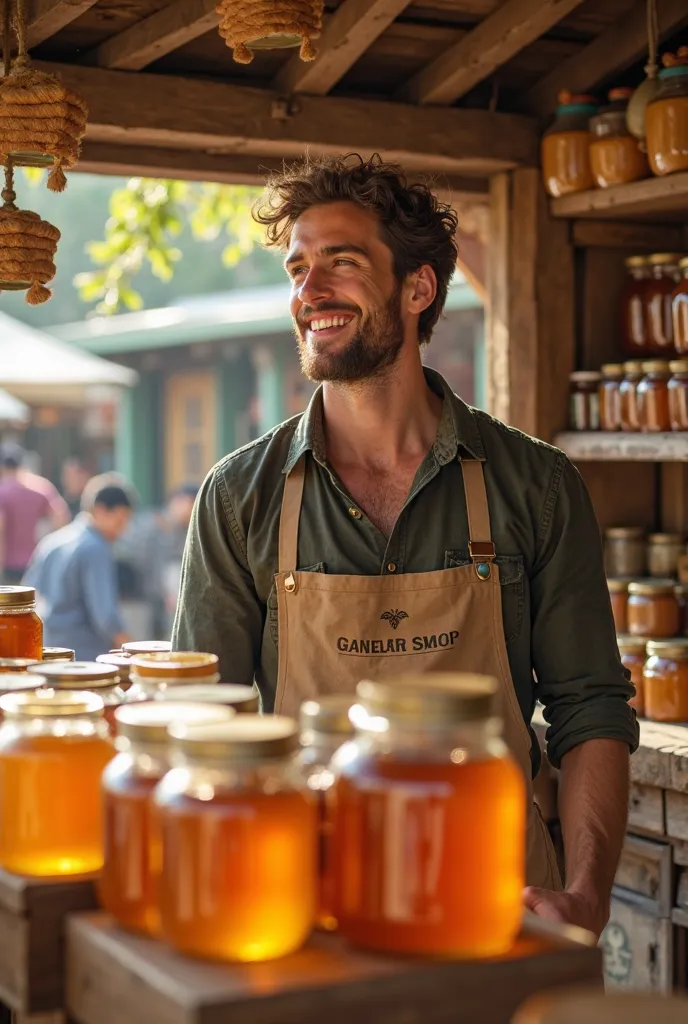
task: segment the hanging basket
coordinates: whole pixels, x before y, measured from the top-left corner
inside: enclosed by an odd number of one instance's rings
[[[48,188],[59,193],[67,186],[63,168],[73,167],[78,161],[81,144],[86,128],[88,110],[82,98],[64,86],[55,76],[34,70],[26,57],[18,57],[9,75],[0,82],[0,162],[5,163],[10,159],[15,166],[52,167],[48,180]]]
[[[0,292],[27,290],[26,301],[32,305],[40,304],[51,298],[51,291],[45,286],[56,274],[54,259],[60,235],[59,230],[39,217],[37,213],[16,209],[12,182],[12,171],[10,166],[6,172],[6,186],[2,193],[4,203],[0,210]]]
[[[219,33],[233,50],[234,60],[239,63],[250,63],[253,59],[253,50],[258,49],[300,46],[300,58],[305,61],[313,60],[317,54],[312,41],[321,34],[324,0],[220,0],[216,9],[220,19]]]

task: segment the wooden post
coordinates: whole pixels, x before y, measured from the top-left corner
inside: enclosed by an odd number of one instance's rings
[[[575,286],[573,249],[567,223],[549,217],[547,200],[537,168],[524,168],[492,176],[490,195],[490,235],[488,243],[487,276],[488,305],[486,346],[488,408],[492,414],[527,433],[549,440],[566,425],[568,413],[568,374],[574,369],[575,347]]]

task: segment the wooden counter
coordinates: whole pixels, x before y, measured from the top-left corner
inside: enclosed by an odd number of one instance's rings
[[[71,1018],[81,1024],[227,1024],[353,1024],[502,1024],[507,1024],[514,1010],[529,995],[546,987],[601,979],[601,953],[586,932],[546,925],[532,918],[510,954],[486,961],[435,961],[374,955],[350,949],[338,935],[315,934],[305,949],[292,956],[263,964],[219,965],[181,957],[155,941],[124,933],[104,913],[71,917],[68,927],[67,972],[67,1001]]]

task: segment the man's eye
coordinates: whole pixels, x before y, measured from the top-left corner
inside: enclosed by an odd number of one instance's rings
[[[355,265],[354,261],[350,259],[344,258],[343,257],[335,260],[335,265]]]
[[[298,266],[290,269],[290,275],[293,279],[302,274],[306,272],[306,268],[302,266]]]

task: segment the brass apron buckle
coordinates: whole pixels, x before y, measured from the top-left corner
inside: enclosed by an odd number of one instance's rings
[[[284,582],[285,591],[289,593],[295,592],[297,585],[293,573],[289,573]]]
[[[491,578],[491,562],[495,559],[496,555],[495,547],[492,542],[471,542],[469,544],[469,554],[479,580],[486,581]]]

